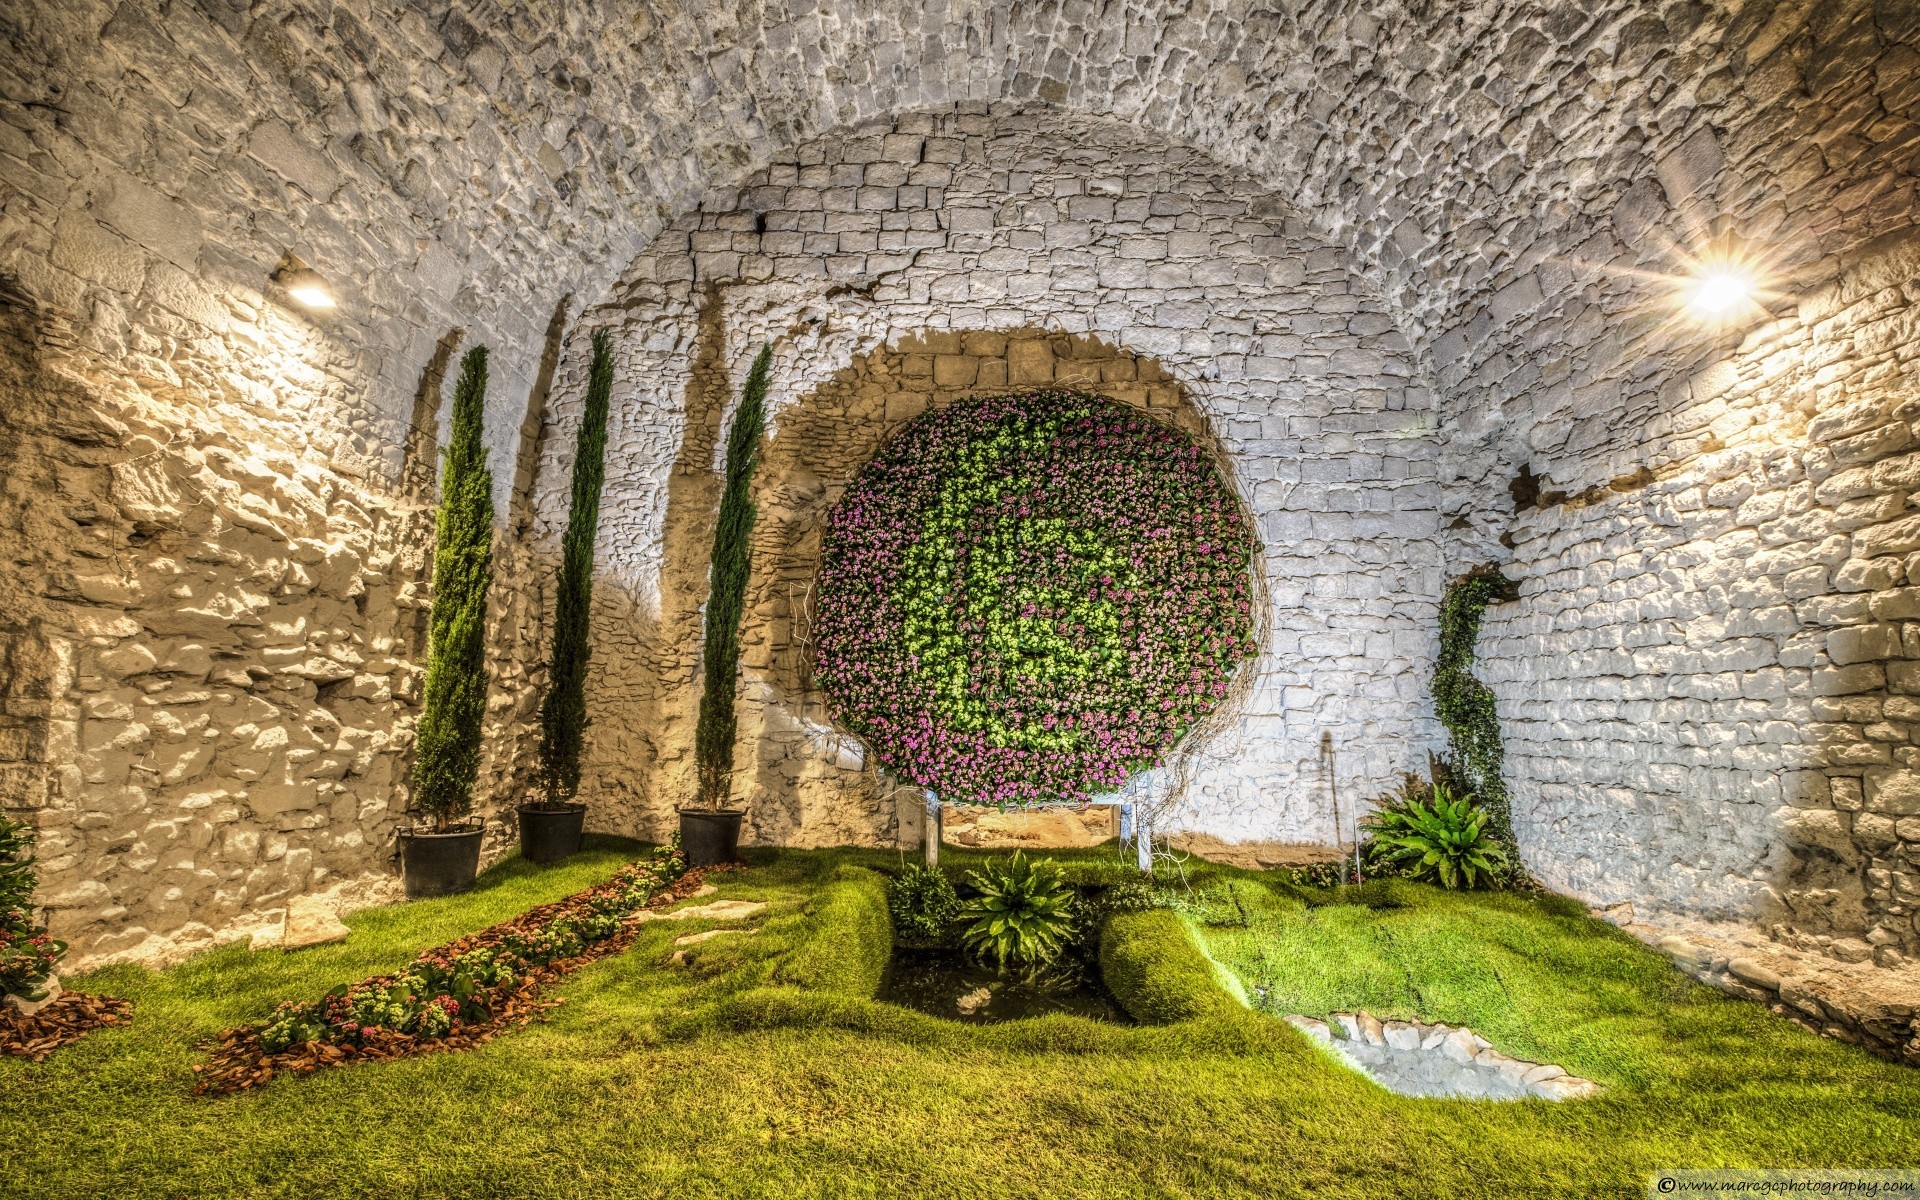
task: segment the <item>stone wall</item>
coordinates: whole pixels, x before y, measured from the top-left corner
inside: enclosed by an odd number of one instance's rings
[[[562,187],[540,169],[532,116],[477,104],[465,69],[448,74],[438,33],[397,7],[376,38],[354,13],[80,4],[6,8],[8,100],[0,135],[0,249],[9,414],[0,453],[8,550],[0,569],[0,652],[7,708],[0,722],[0,801],[38,826],[49,920],[81,965],[111,954],[156,959],[240,933],[299,893],[344,889],[348,900],[383,894],[404,788],[418,680],[443,374],[476,342],[493,349],[488,434],[505,525],[493,622],[498,661],[483,811],[512,796],[511,764],[534,694],[526,674],[539,595],[533,548],[510,535],[526,522],[546,375],[559,351],[568,293],[639,244],[594,189]],[[317,318],[292,305],[268,277],[289,250],[321,267],[340,307]],[[508,210],[539,216],[541,233],[491,217]]]
[[[1914,335],[1920,283],[1920,237],[1895,238],[1849,261],[1839,281],[1788,304],[1679,389],[1669,426],[1704,442],[1701,453],[1575,498],[1548,494],[1516,519],[1511,573],[1521,580],[1521,598],[1483,634],[1506,728],[1522,845],[1555,883],[1604,904],[1637,901],[1637,911],[1759,920],[1784,940],[1849,961],[1897,965],[1920,945],[1913,919],[1920,896],[1920,754],[1912,738],[1920,713],[1920,575],[1920,518],[1911,514],[1920,471],[1914,423],[1920,415],[1920,346]]]
[[[1182,803],[1178,823],[1234,836],[1297,841],[1334,837],[1320,737],[1334,738],[1339,787],[1351,798],[1425,760],[1437,734],[1422,694],[1441,580],[1432,404],[1393,322],[1340,252],[1311,233],[1279,198],[1203,156],[1127,127],[1043,108],[963,106],[958,111],[902,117],[806,145],[662,234],[591,321],[616,325],[623,345],[597,590],[587,776],[599,823],[658,836],[691,790],[691,734],[721,420],[746,364],[763,339],[774,342],[773,430],[758,488],[761,511],[747,629],[739,795],[752,806],[755,837],[794,845],[917,840],[918,793],[902,804],[830,721],[807,668],[806,613],[822,519],[842,487],[894,429],[929,406],[975,392],[1056,383],[1086,387],[1163,413],[1216,442],[1267,546],[1258,566],[1268,600],[1262,653],[1244,699],[1177,766],[1139,785],[1154,804]],[[564,521],[564,495],[556,486],[542,502],[548,532]],[[578,378],[555,401],[557,412],[576,413]]]

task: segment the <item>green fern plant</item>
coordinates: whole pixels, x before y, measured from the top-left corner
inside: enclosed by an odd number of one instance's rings
[[[1448,890],[1496,885],[1505,878],[1511,860],[1488,831],[1489,814],[1475,802],[1471,792],[1455,797],[1446,781],[1435,781],[1426,800],[1410,791],[1369,817],[1365,824],[1371,835],[1368,856],[1376,873],[1392,873],[1416,880],[1437,882]]]
[[[982,871],[968,873],[968,882],[980,893],[961,904],[960,919],[967,924],[961,938],[967,949],[1000,967],[1038,968],[1048,965],[1058,957],[1073,935],[1076,919],[1074,890],[1063,878],[1059,867],[1050,860],[1028,863],[1018,851],[1006,865],[990,864]]]

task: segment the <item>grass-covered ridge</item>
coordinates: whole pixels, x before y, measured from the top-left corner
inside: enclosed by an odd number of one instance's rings
[[[42,1065],[0,1061],[0,1194],[23,1196],[769,1196],[1637,1196],[1656,1167],[1726,1165],[1906,1166],[1920,1160],[1920,1074],[1817,1037],[1685,979],[1654,954],[1560,902],[1386,884],[1349,897],[1301,893],[1261,874],[1205,868],[1186,913],[1141,913],[1105,953],[1145,963],[1147,979],[1215,1000],[1200,1017],[1126,1028],[1065,1017],[967,1027],[871,1000],[885,918],[879,872],[898,870],[899,855],[873,852],[756,852],[752,869],[718,875],[719,897],[768,901],[755,932],[695,945],[685,966],[667,966],[672,939],[706,925],[657,921],[630,952],[590,965],[552,989],[568,1001],[551,1020],[465,1053],[341,1069],[214,1101],[189,1097],[195,1041],[291,998],[404,964],[415,952],[607,877],[632,849],[600,841],[583,857],[546,871],[509,861],[468,895],[351,915],[349,943],[294,953],[221,950],[162,973],[119,967],[77,982],[138,1001],[134,1026],[100,1031]],[[1556,1061],[1609,1087],[1596,1101],[1494,1105],[1396,1098],[1330,1061],[1279,1021],[1231,1001],[1216,979],[1230,969],[1258,1006],[1314,1013],[1350,1007],[1469,1023],[1513,1053]],[[1081,878],[1106,874],[1110,851],[1058,856]],[[984,856],[949,851],[956,870]]]

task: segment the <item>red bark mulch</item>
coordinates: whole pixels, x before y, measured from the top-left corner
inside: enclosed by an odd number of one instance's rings
[[[266,1053],[253,1026],[236,1026],[201,1045],[211,1053],[210,1063],[192,1068],[197,1077],[193,1095],[222,1094],[258,1087],[284,1071],[305,1076],[319,1069],[474,1048],[502,1033],[521,1028],[562,1004],[561,998],[540,998],[542,986],[601,958],[624,952],[639,935],[644,925],[630,917],[616,934],[585,948],[581,954],[530,969],[510,984],[495,988],[488,1004],[489,1017],[483,1022],[458,1021],[445,1036],[426,1037],[374,1027],[363,1030],[358,1042],[311,1041],[276,1054]],[[438,952],[457,955],[479,947],[496,945],[511,931],[533,931],[584,902],[591,888],[439,947]],[[687,897],[700,886],[704,872],[696,867],[649,899],[642,910],[659,908]]]
[[[76,1042],[96,1028],[125,1024],[130,1018],[133,1003],[121,999],[67,990],[32,1016],[23,1016],[10,1005],[0,1001],[0,1054],[42,1062],[56,1049]]]

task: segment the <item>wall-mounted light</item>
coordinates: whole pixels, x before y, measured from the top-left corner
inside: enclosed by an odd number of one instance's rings
[[[1687,274],[1675,279],[1677,308],[1696,324],[1717,327],[1742,325],[1767,316],[1767,272],[1762,258],[1734,239],[1724,238],[1702,252],[1681,255]]]
[[[1695,316],[1706,321],[1724,321],[1736,315],[1754,303],[1757,285],[1751,274],[1739,265],[1723,263],[1705,267],[1692,282],[1687,299],[1687,306]]]
[[[297,256],[287,252],[271,276],[272,281],[281,286],[294,302],[311,311],[332,310],[338,303],[327,280],[320,273]]]

